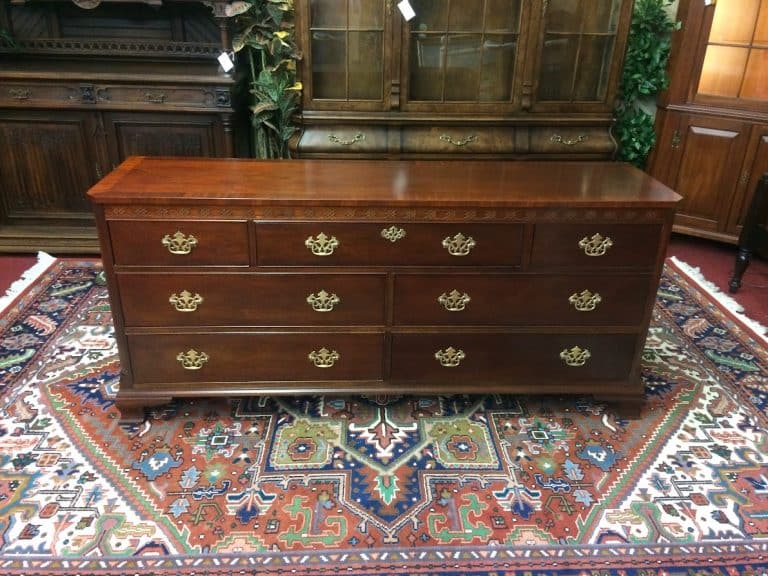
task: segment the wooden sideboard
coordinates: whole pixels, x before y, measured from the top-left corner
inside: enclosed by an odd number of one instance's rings
[[[557,162],[318,160],[271,161],[132,157],[88,191],[96,213],[122,367],[117,403],[124,421],[141,420],[145,407],[167,402],[176,396],[336,393],[461,393],[590,394],[636,413],[644,396],[639,364],[678,195],[630,165],[606,162]]]

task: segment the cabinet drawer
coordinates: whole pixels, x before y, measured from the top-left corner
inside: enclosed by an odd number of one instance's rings
[[[443,126],[445,127],[405,127],[402,131],[402,152],[407,153],[473,154],[478,153],[513,153],[515,149],[515,130],[510,128],[458,127]]]
[[[607,267],[616,268],[639,268],[650,269],[655,266],[660,242],[661,225],[645,224],[537,224],[535,228],[531,262],[531,269],[568,266],[575,271],[591,268]]]
[[[126,326],[212,326],[216,325],[257,326],[384,325],[385,276],[370,274],[229,274],[117,273]]]
[[[0,103],[4,106],[16,106],[21,105],[25,106],[58,105],[65,103],[79,103],[81,99],[80,91],[77,85],[58,82],[7,82],[3,81],[0,90]]]
[[[445,275],[399,274],[395,278],[394,305],[394,324],[399,325],[596,325],[637,325],[642,322],[648,299],[653,292],[650,275],[549,275],[459,274]]]
[[[100,86],[99,91],[100,99],[116,106],[135,106],[144,109],[155,106],[166,107],[216,108],[215,90],[211,87],[147,86],[113,84]]]
[[[519,266],[521,258],[522,225],[468,224],[361,224],[326,222],[307,223],[278,223],[256,224],[258,261],[260,265],[290,266],[297,265],[329,266],[348,265],[367,266],[403,266],[426,265],[472,266],[479,265]]]
[[[306,126],[302,134],[298,146],[301,154],[310,154],[315,152],[326,153],[383,153],[387,151],[388,130],[386,126],[324,125],[319,126]]]
[[[127,337],[134,379],[137,386],[177,382],[238,382],[259,381],[382,380],[383,348],[384,334],[374,333],[195,333],[180,334],[131,335]]]
[[[530,129],[530,147],[529,152],[535,154],[551,154],[555,155],[574,154],[608,155],[613,153],[616,146],[609,133],[609,128],[605,126],[601,127],[590,126],[582,127],[534,127]]]
[[[109,222],[114,261],[118,265],[179,266],[202,265],[220,266],[231,265],[249,265],[248,231],[247,223],[243,221],[211,222],[191,221],[143,221],[117,220]]]
[[[570,380],[599,379],[609,380],[628,378],[635,351],[637,336],[633,334],[489,334],[485,333],[405,334],[393,334],[391,376],[392,380],[431,380],[452,381],[509,380],[511,384],[519,378],[565,382]],[[577,346],[588,351],[589,356],[580,367],[568,365],[560,354]]]

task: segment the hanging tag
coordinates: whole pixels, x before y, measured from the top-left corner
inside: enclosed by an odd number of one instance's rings
[[[233,64],[232,58],[229,53],[223,52],[218,56],[218,60],[222,68],[225,73],[230,71],[234,66],[234,62]]]
[[[398,7],[406,21],[409,21],[416,16],[415,12],[410,4],[409,0],[403,0],[397,4]]]

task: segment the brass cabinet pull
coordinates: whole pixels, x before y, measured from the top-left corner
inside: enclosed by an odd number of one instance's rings
[[[574,146],[587,140],[589,136],[582,134],[578,135],[576,138],[572,139],[564,138],[559,134],[555,134],[551,136],[550,141],[554,143],[558,143],[562,144],[566,146]]]
[[[575,293],[570,296],[568,300],[570,304],[572,304],[577,311],[585,312],[594,311],[602,300],[602,299],[599,293],[592,293],[588,290],[584,289],[581,293]]]
[[[164,92],[146,92],[145,97],[146,101],[157,104],[162,104],[166,102],[167,96]]]
[[[680,131],[676,129],[673,133],[671,140],[671,148],[676,149],[680,146],[681,140],[681,135]]]
[[[439,139],[453,145],[457,147],[462,147],[467,145],[477,140],[477,136],[473,134],[468,135],[467,137],[454,140],[451,136],[446,134],[439,135]]]
[[[458,256],[465,256],[470,253],[471,249],[475,247],[476,243],[472,237],[466,237],[461,233],[457,233],[453,238],[447,237],[442,241],[442,246],[446,248],[451,255]]]
[[[188,254],[197,246],[198,242],[196,238],[192,235],[187,236],[180,231],[178,231],[172,235],[165,235],[161,241],[171,254],[180,255]]]
[[[203,297],[197,293],[193,294],[186,290],[184,290],[179,294],[173,293],[169,298],[170,303],[178,312],[194,312],[203,301]]]
[[[388,240],[393,243],[394,243],[401,239],[406,237],[406,231],[403,229],[393,225],[388,228],[381,229],[381,237]]]
[[[610,237],[603,237],[601,234],[597,233],[590,238],[586,236],[579,241],[578,245],[584,252],[588,256],[601,256],[605,255],[608,249],[614,244]]]
[[[191,349],[186,352],[182,352],[177,355],[176,359],[185,370],[198,370],[202,368],[205,363],[209,361],[209,356],[204,352],[199,352],[194,349]]]
[[[328,312],[333,310],[335,306],[341,302],[341,299],[334,293],[330,294],[324,290],[322,290],[316,294],[311,294],[307,296],[306,301],[312,308],[315,312]]]
[[[344,146],[350,146],[362,141],[365,140],[365,133],[358,132],[350,139],[344,139],[334,134],[329,134],[328,137],[329,141],[336,144]]]
[[[334,350],[329,350],[323,347],[318,351],[312,351],[308,356],[309,360],[318,368],[328,368],[333,366],[340,358],[340,354]]]
[[[439,350],[433,355],[443,367],[451,368],[458,367],[462,360],[466,358],[466,355],[462,349],[454,349],[453,347],[449,347],[444,350]]]
[[[305,246],[310,249],[313,254],[319,256],[326,256],[331,255],[340,244],[340,243],[335,236],[328,237],[326,234],[321,232],[316,238],[311,236],[306,239]]]
[[[30,90],[25,88],[20,89],[9,89],[8,93],[14,100],[21,101],[28,100],[30,96]]]
[[[571,348],[562,350],[559,357],[564,361],[566,365],[574,367],[579,367],[584,365],[591,356],[589,349],[581,349],[578,345]]]
[[[467,305],[471,300],[470,296],[466,293],[461,293],[454,289],[449,294],[443,293],[436,299],[445,309],[452,312],[463,311]]]

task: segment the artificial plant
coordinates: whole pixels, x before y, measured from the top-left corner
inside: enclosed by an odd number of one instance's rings
[[[636,0],[628,37],[624,66],[619,88],[619,100],[615,112],[615,134],[619,148],[619,159],[629,162],[643,169],[648,156],[655,142],[653,103],[655,95],[668,87],[669,81],[666,69],[669,57],[672,31],[679,29],[679,24],[672,19],[668,9],[673,0]]]
[[[297,129],[292,119],[298,105],[301,86],[296,80],[296,62],[299,57],[295,42],[292,0],[247,0],[235,2],[229,5],[229,15],[236,17],[236,33],[233,40],[233,46],[238,64],[246,69],[251,99],[252,145],[254,157],[262,158],[289,158],[288,142]]]

